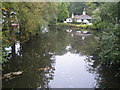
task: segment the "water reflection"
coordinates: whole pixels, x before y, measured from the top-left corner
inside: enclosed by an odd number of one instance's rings
[[[92,73],[96,74],[95,78],[97,82],[96,83],[96,87],[101,88],[119,88],[120,86],[119,80],[120,78],[119,66],[117,65],[112,65],[109,67],[104,64],[100,63],[100,61],[96,61],[95,59],[91,60],[87,61],[89,60],[86,61],[92,64],[89,64],[89,66],[88,70],[91,74]]]
[[[56,63],[55,70],[56,68],[54,80],[53,80],[48,84],[53,88],[90,88],[94,87],[94,83],[96,83],[95,80],[95,75],[93,75],[86,71],[86,65],[87,65],[85,61],[84,61],[87,57],[88,56],[84,56],[79,54],[74,54],[70,52],[65,53],[67,54],[61,55],[63,56],[57,55],[55,56],[56,60]]]
[[[15,54],[20,55],[20,49],[21,49],[20,45],[20,41],[17,41],[15,44]]]
[[[76,34],[80,32],[69,29],[68,33],[67,31],[66,33],[66,29],[60,29],[50,28],[47,33],[44,33],[40,35],[34,37],[30,40],[24,44],[20,44],[20,42],[17,42],[14,46],[14,47],[16,51],[12,50],[12,55],[10,58],[9,63],[5,63],[3,66],[4,72],[3,70],[3,75],[10,72],[23,71],[23,75],[15,76],[15,78],[7,78],[3,79],[3,87],[11,88],[38,88],[36,87],[45,88],[53,87],[74,88],[90,88],[94,87],[95,80],[95,76],[87,71],[87,67],[88,63],[86,63],[86,59],[90,57],[96,46],[96,40],[93,35],[81,34]],[[41,68],[48,68],[50,69],[45,69],[41,70]]]

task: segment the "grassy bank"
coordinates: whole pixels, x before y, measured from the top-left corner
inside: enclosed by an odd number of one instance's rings
[[[97,30],[97,28],[93,25],[80,24],[76,24],[66,23],[58,23],[54,24],[50,24],[50,26],[54,26],[63,27],[71,27],[83,29],[88,29]]]

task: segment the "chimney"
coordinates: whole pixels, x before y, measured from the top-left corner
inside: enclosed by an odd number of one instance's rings
[[[83,14],[84,15],[86,15],[86,11],[84,7]]]
[[[74,18],[74,14],[73,12],[71,17]]]

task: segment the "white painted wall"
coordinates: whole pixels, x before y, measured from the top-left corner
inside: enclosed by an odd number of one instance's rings
[[[71,18],[67,18],[66,21],[67,22],[72,22],[72,19]]]
[[[87,24],[90,22],[86,19],[84,19],[83,22]]]
[[[81,19],[77,19],[76,22],[82,22],[82,20]]]

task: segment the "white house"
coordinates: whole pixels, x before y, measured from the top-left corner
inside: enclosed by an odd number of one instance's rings
[[[91,25],[93,23],[90,23],[90,20],[93,19],[92,17],[86,14],[86,11],[84,7],[83,14],[81,15],[75,15],[75,17],[73,13],[72,12],[71,18],[67,18],[66,21],[67,22],[73,22],[73,18],[75,22],[79,22]]]

